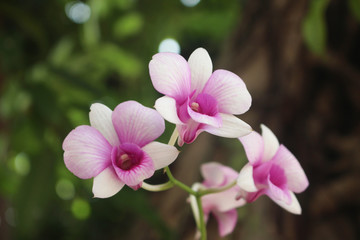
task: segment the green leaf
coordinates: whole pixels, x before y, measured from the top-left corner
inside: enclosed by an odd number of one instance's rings
[[[360,22],[360,0],[348,0],[348,4],[351,12],[358,22]]]
[[[306,44],[309,49],[315,54],[320,56],[325,54],[326,48],[326,43],[327,33],[325,19],[325,11],[329,1],[327,0],[312,0],[310,4],[308,13],[303,21],[302,28],[302,33]]]

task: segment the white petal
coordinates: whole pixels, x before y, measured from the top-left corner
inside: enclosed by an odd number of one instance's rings
[[[95,128],[100,131],[100,132],[108,141],[112,146],[118,146],[119,144],[119,140],[113,125],[111,117],[112,113],[112,112],[108,107],[104,105],[99,103],[96,103],[91,105],[89,114],[90,122],[91,126]]]
[[[154,163],[155,170],[157,170],[165,167],[171,164],[177,157],[179,153],[179,151],[173,146],[157,142],[151,142],[142,148],[143,152],[144,151],[150,156]]]
[[[287,204],[283,201],[275,200],[276,199],[272,198],[273,201],[283,208],[291,213],[295,214],[300,215],[302,211],[301,207],[294,193],[292,192],[290,192],[291,200],[291,204]]]
[[[205,126],[204,130],[214,135],[222,137],[232,138],[236,138],[244,136],[250,133],[251,133],[252,129],[249,125],[240,119],[230,114],[223,114],[221,113],[220,115],[222,119],[222,126],[219,128],[213,127],[209,125]]]
[[[274,134],[269,128],[262,124],[261,123],[262,135],[262,136],[264,140],[264,150],[263,161],[267,161],[271,159],[275,154],[279,147],[279,143],[278,140]]]
[[[208,80],[210,77],[212,73],[212,68],[213,68],[211,59],[207,51],[203,48],[198,48],[191,54],[188,60],[189,68],[190,66],[191,76],[191,91],[196,90],[197,94],[201,92],[205,84]]]
[[[176,100],[170,97],[165,96],[156,100],[155,104],[155,108],[160,114],[164,119],[174,124],[183,124],[181,120],[179,118],[177,114]]]
[[[196,198],[194,195],[190,195],[189,199],[191,208],[193,213],[193,214],[196,224],[198,227],[199,229],[200,223],[200,217],[199,208],[197,203]],[[197,183],[194,183],[192,187],[192,191],[193,189],[196,193],[201,187],[201,184]]]
[[[120,181],[114,170],[112,166],[111,166],[102,171],[99,175],[94,178],[93,186],[92,190],[94,194],[94,197],[99,198],[106,198],[110,197],[114,195],[121,190],[124,185],[125,184],[121,181]]]
[[[259,189],[256,188],[253,176],[253,166],[249,165],[251,164],[246,164],[241,170],[239,174],[239,176],[237,180],[237,185],[242,189],[248,192],[255,192]]]

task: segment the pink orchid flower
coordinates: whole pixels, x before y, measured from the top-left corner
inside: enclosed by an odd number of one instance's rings
[[[238,217],[236,208],[242,206],[247,202],[243,199],[237,199],[237,195],[240,190],[239,186],[236,185],[222,192],[205,195],[201,198],[205,221],[206,223],[208,220],[211,212],[216,219],[218,223],[219,236],[223,237],[231,233],[234,229],[236,225]],[[238,176],[238,172],[229,167],[227,167],[215,162],[212,162],[201,165],[201,172],[204,179],[203,184],[194,184],[193,188],[194,190],[216,188],[224,187],[236,181]],[[198,219],[199,214],[197,208],[196,200],[194,196],[190,196],[190,202],[196,219]]]
[[[64,160],[66,167],[76,176],[83,179],[94,178],[93,189],[94,197],[103,198],[111,197],[123,188],[125,184],[136,190],[140,187],[143,181],[153,175],[155,170],[163,168],[173,162],[176,158],[178,154],[178,150],[172,146],[153,141],[163,133],[165,126],[163,119],[156,110],[145,107],[139,103],[134,101],[129,101],[119,104],[113,112],[103,104],[96,103],[91,106],[91,110],[89,115],[91,126],[81,125],[70,132],[63,142]]]
[[[242,189],[239,196],[245,198],[247,202],[253,202],[260,196],[264,194],[268,195],[273,201],[288,211],[295,214],[301,214],[301,207],[294,193],[301,193],[308,187],[309,183],[305,174],[297,159],[293,155],[285,146],[280,145],[275,135],[265,126],[261,124],[262,132],[262,136],[255,132],[243,137],[239,138],[244,147],[249,163],[244,166],[240,172],[237,182],[238,186]]]
[[[159,53],[153,56],[149,64],[150,75],[154,88],[165,96],[158,99],[155,104],[156,110],[168,121],[177,125],[177,129],[180,135],[178,142],[181,147],[185,143],[192,143],[202,131],[205,131],[218,136],[232,138],[237,138],[245,135],[251,133],[251,127],[246,123],[234,116],[233,114],[241,114],[245,112],[250,108],[251,102],[251,97],[244,83],[238,76],[231,72],[224,70],[217,70],[212,73],[212,62],[209,55],[206,50],[202,48],[198,48],[190,55],[188,62],[180,55],[173,53]]]

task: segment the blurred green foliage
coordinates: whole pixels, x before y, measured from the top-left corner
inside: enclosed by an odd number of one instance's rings
[[[83,24],[76,24],[67,17],[64,7],[72,1],[62,0],[53,1],[37,0],[26,1],[15,0],[0,3],[0,204],[0,236],[15,239],[95,239],[126,238],[131,225],[141,220],[154,229],[154,238],[165,239],[177,238],[175,234],[152,208],[144,191],[140,190],[136,192],[126,188],[112,198],[101,200],[92,198],[92,180],[81,180],[71,174],[66,168],[63,162],[62,141],[69,132],[78,125],[89,124],[88,115],[90,105],[95,102],[101,102],[112,108],[121,102],[127,100],[136,100],[149,107],[153,106],[155,99],[160,96],[153,88],[149,77],[147,65],[152,55],[156,53],[161,40],[171,36],[180,43],[183,55],[187,57],[196,48],[200,46],[207,48],[213,57],[233,29],[240,16],[241,5],[236,0],[222,1],[204,1],[192,9],[183,6],[180,1],[90,0],[85,3],[91,7],[91,18]],[[173,127],[168,123],[169,128],[160,140],[166,141]]]

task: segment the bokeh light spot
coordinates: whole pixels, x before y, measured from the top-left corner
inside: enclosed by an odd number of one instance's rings
[[[89,203],[81,199],[75,199],[72,204],[71,208],[72,214],[73,214],[75,218],[82,220],[87,219],[90,215],[91,211],[91,207],[90,207]]]
[[[179,54],[181,49],[179,44],[176,40],[171,38],[167,38],[167,39],[162,40],[159,45],[158,52],[170,52]]]
[[[65,200],[69,200],[73,198],[75,194],[75,190],[74,186],[72,182],[66,179],[61,179],[57,181],[55,188],[57,194],[61,199]]]
[[[29,173],[30,169],[30,162],[28,157],[24,152],[17,154],[14,161],[14,168],[17,173],[23,176],[27,175]]]
[[[181,3],[187,7],[193,7],[197,5],[200,1],[201,0],[181,0]]]
[[[84,23],[88,21],[91,15],[91,8],[86,4],[82,2],[78,1],[73,1],[75,2],[70,2],[65,5],[65,12],[69,19],[78,24],[80,24]]]

